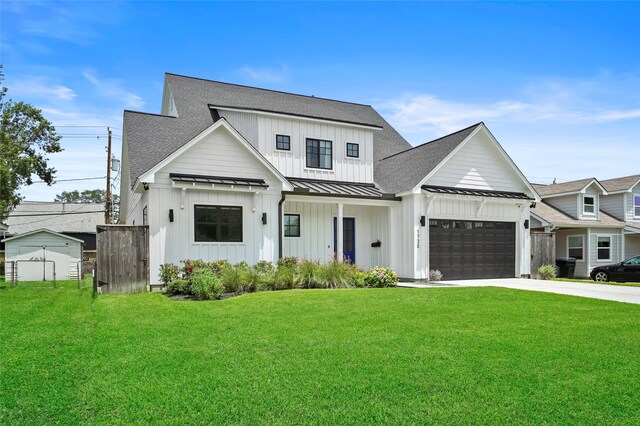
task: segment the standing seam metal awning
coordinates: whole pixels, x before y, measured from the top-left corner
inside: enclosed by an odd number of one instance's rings
[[[420,187],[426,191],[433,193],[450,194],[461,195],[476,196],[500,198],[531,200],[534,199],[523,193],[511,192],[504,191],[482,190],[470,189],[464,188],[448,187],[428,185],[424,185]]]
[[[287,192],[288,194],[335,197],[354,198],[361,198],[387,200],[400,200],[393,194],[384,193],[373,184],[335,181],[294,178],[287,178],[295,190]]]
[[[170,179],[175,182],[201,183],[212,184],[217,184],[234,185],[269,188],[267,183],[263,179],[259,179],[235,177],[211,176],[197,175],[186,174],[170,173]]]

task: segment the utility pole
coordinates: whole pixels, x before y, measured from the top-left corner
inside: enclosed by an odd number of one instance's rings
[[[106,195],[105,210],[105,224],[110,224],[111,197],[110,179],[111,163],[111,147],[112,135],[111,131],[109,127],[107,127],[108,133],[107,159]]]

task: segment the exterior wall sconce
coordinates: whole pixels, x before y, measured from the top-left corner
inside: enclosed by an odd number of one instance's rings
[[[265,225],[267,224],[267,213],[262,213],[262,224]]]
[[[169,209],[169,222],[174,222],[174,211],[173,209]]]
[[[529,221],[527,218],[524,222],[524,229],[529,229]]]
[[[420,219],[420,224],[422,227],[426,226],[426,216],[421,216]]]

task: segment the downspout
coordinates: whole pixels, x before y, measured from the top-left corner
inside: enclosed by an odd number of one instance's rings
[[[286,194],[282,193],[282,197],[278,205],[278,229],[279,233],[278,244],[278,253],[279,259],[283,258],[283,216],[282,207],[286,197]]]

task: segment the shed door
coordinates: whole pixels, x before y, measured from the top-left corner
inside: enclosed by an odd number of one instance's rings
[[[436,269],[441,271],[444,279],[510,278],[515,276],[515,260],[516,256],[515,231],[515,222],[461,221],[433,219],[429,223],[429,259],[430,269]]]

